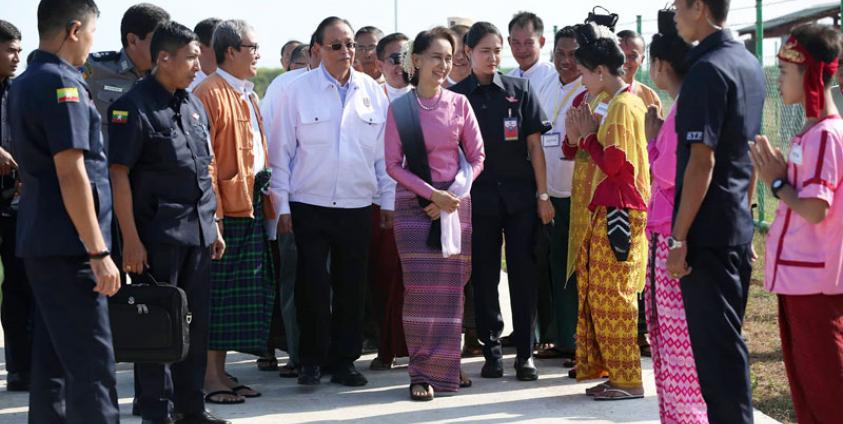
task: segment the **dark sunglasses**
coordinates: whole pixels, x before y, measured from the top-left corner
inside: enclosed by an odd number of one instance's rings
[[[392,64],[393,65],[397,65],[401,64],[402,58],[402,54],[400,53],[392,53],[388,58],[388,62]]]
[[[334,51],[338,51],[342,49],[344,47],[349,50],[354,50],[358,44],[352,41],[350,42],[344,43],[336,42],[338,43],[334,43],[327,45]]]

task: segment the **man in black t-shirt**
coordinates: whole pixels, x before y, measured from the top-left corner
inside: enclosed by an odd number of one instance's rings
[[[752,411],[747,348],[741,333],[751,273],[753,226],[750,205],[754,177],[746,143],[759,133],[765,94],[763,72],[759,63],[730,33],[720,27],[726,19],[730,0],[678,0],[676,4],[677,29],[685,42],[700,42],[689,54],[690,68],[679,95],[676,122],[678,138],[676,188],[673,233],[669,241],[668,272],[675,278],[680,278],[691,342],[703,396],[708,407],[709,420],[713,423],[752,423]]]

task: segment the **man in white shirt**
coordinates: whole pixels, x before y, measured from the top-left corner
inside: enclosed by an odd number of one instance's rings
[[[332,382],[350,386],[367,385],[367,379],[355,369],[353,363],[360,357],[369,243],[372,232],[372,198],[380,196],[384,228],[391,228],[394,208],[395,184],[386,174],[383,141],[388,102],[382,88],[370,77],[352,69],[355,52],[354,34],[348,22],[335,16],[322,21],[314,34],[311,51],[321,57],[322,66],[298,78],[281,96],[279,119],[272,126],[277,142],[271,143],[270,160],[272,171],[271,195],[281,211],[278,229],[283,235],[295,231],[299,257],[295,297],[301,331],[299,384],[310,385],[320,384],[321,364],[330,364],[333,371]],[[331,258],[331,274],[327,270],[329,254]]]
[[[279,368],[280,377],[289,378],[297,377],[299,365],[299,331],[294,292],[296,278],[297,250],[294,236],[292,232],[285,234],[277,234],[277,218],[272,220],[267,230],[270,241],[275,239],[278,253],[275,259],[279,276],[278,281],[280,297],[280,307],[287,343],[288,363]],[[319,59],[311,57],[309,48],[307,48],[309,65],[305,67],[287,71],[276,77],[267,89],[260,107],[270,151],[273,145],[280,145],[280,132],[273,131],[273,124],[281,119],[279,104],[283,93],[291,84],[311,69],[311,65],[319,66]],[[296,48],[297,50],[309,45],[303,45]]]
[[[288,40],[282,47],[280,52],[281,56],[280,60],[281,66],[284,71],[288,71],[292,69],[290,69],[290,64],[292,60],[292,51],[303,43],[297,40]]]
[[[390,103],[402,95],[408,93],[411,89],[401,65],[403,48],[409,40],[405,34],[401,33],[394,33],[388,35],[380,40],[377,45],[376,53],[378,66],[385,80],[383,85],[385,93]]]
[[[548,194],[557,214],[545,233],[550,236],[543,241],[543,249],[539,256],[539,264],[543,278],[539,283],[538,329],[541,348],[537,356],[552,357],[562,355],[572,358],[575,351],[575,338],[577,319],[577,290],[575,280],[565,281],[571,193],[574,162],[563,158],[562,145],[566,133],[565,118],[575,99],[585,91],[576,63],[575,55],[578,45],[574,27],[568,26],[558,31],[554,38],[554,59],[555,71],[540,87],[539,99],[552,124],[552,130],[541,137],[546,160]]]
[[[217,18],[208,18],[201,21],[195,26],[194,31],[199,39],[200,49],[200,70],[196,75],[195,79],[188,88],[188,91],[192,91],[197,86],[210,74],[216,71],[217,65],[214,51],[211,44],[214,31],[221,20]]]
[[[380,83],[384,83],[384,78],[377,64],[376,49],[380,39],[384,37],[383,31],[373,26],[366,26],[359,29],[355,35],[354,40],[356,44],[355,61],[356,65],[354,66],[355,70],[365,73]]]
[[[545,43],[545,39],[543,35],[544,27],[543,21],[535,14],[528,12],[520,12],[511,19],[508,27],[509,33],[508,42],[511,50],[519,66],[511,71],[506,75],[528,79],[536,91],[540,86],[551,75],[555,73],[554,66],[550,63],[541,61],[541,51]]]

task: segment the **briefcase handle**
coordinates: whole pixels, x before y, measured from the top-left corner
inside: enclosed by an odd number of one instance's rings
[[[152,274],[148,271],[145,271],[141,274],[132,274],[136,276],[141,276],[145,278],[146,278],[147,282],[135,282],[133,281],[131,285],[135,285],[136,284],[141,285],[146,284],[144,285],[161,286],[162,284],[158,282]]]

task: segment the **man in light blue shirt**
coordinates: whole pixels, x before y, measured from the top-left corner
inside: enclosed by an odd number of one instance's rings
[[[313,36],[312,53],[321,55],[320,69],[301,75],[282,93],[272,128],[273,134],[269,153],[272,170],[271,194],[280,211],[278,234],[294,232],[299,255],[295,296],[300,334],[300,361],[299,384],[319,385],[322,365],[329,364],[333,371],[332,382],[350,386],[367,385],[367,379],[355,369],[353,364],[361,352],[366,271],[372,227],[371,219],[373,198],[379,198],[382,209],[382,226],[391,228],[394,208],[395,184],[385,172],[383,141],[388,102],[382,88],[369,76],[352,69],[355,47],[351,25],[343,19],[331,17],[322,21]],[[331,273],[327,270],[329,254]]]

